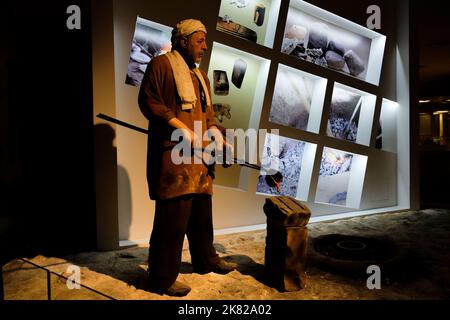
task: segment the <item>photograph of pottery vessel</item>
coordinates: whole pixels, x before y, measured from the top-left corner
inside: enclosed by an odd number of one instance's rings
[[[277,195],[290,196],[295,198],[297,194],[301,170],[301,165],[305,147],[305,142],[283,137],[276,137],[279,142],[279,148],[275,147],[276,143],[273,143],[274,136],[269,134],[266,139],[261,162],[261,175],[260,173],[257,189],[257,193],[272,195]]]
[[[316,195],[316,202],[342,206],[346,206],[353,158],[353,155],[340,151],[328,148],[324,148],[324,151],[322,157],[320,169],[320,173]]]
[[[221,96],[225,96],[229,94],[229,84],[228,77],[226,71],[220,70],[214,70],[213,74],[214,78],[214,93],[217,95]]]
[[[343,73],[362,79],[366,78],[371,46],[371,40],[362,36],[329,23],[322,21],[317,18],[308,15],[294,8],[290,8],[286,25],[282,48],[282,52],[300,59]]]
[[[336,87],[335,87],[333,92],[330,115],[327,127],[327,135],[342,140],[346,140],[352,142],[356,142],[357,138],[360,113],[363,97],[355,93]]]
[[[255,6],[254,17],[254,21],[257,26],[261,26],[264,24],[264,20],[265,16],[266,8],[263,4],[259,3]]]
[[[269,120],[270,122],[302,130],[307,130],[311,107],[314,90],[314,81],[300,73],[280,68],[277,76]]]
[[[136,22],[136,26],[132,44],[125,83],[134,86],[140,86],[148,63],[150,62],[152,58],[163,54],[171,50],[171,32],[172,28],[159,25],[149,20],[138,17]]]

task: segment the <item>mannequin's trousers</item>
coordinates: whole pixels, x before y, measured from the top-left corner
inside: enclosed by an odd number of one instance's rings
[[[167,289],[174,283],[178,276],[181,264],[183,244],[186,234],[188,239],[192,265],[195,272],[203,272],[212,268],[220,261],[213,244],[212,200],[210,195],[204,194],[193,194],[179,197],[167,200],[156,200],[154,223],[150,241],[149,256],[149,286],[163,291]]]

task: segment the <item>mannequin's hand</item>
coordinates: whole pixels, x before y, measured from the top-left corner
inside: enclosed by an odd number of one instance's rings
[[[217,150],[219,154],[223,155],[223,159],[222,164],[224,168],[227,168],[234,164],[234,149],[233,145],[227,142],[224,138],[221,131],[217,128],[213,127],[209,129],[215,134],[213,134],[214,140],[216,144],[216,150]]]
[[[183,134],[183,138],[194,148],[201,148],[202,146],[202,142],[200,138],[191,130],[186,128],[183,128],[179,130],[181,130]]]

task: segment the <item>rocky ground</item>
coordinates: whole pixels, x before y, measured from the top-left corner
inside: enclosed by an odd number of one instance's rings
[[[450,297],[450,210],[426,210],[415,212],[406,212],[355,218],[326,223],[309,224],[310,246],[306,288],[297,292],[283,293],[267,285],[264,270],[265,231],[219,236],[215,238],[215,246],[220,255],[239,264],[239,269],[227,275],[210,274],[202,275],[192,273],[189,254],[186,243],[183,253],[183,263],[179,279],[192,287],[191,293],[183,299],[194,300],[376,300],[446,299]],[[81,280],[82,284],[116,299],[133,300],[163,300],[178,299],[147,292],[145,287],[147,247],[135,247],[112,252],[91,252],[63,257],[50,257],[38,256],[29,260],[60,275],[70,276],[68,266],[75,265],[81,267]],[[382,290],[368,290],[366,283],[368,275],[358,275],[342,272],[342,266],[327,269],[325,264],[320,264],[313,243],[318,237],[331,234],[341,234],[368,237],[388,237],[394,242],[398,253],[384,273],[382,265]],[[3,267],[5,295],[6,300],[31,300],[47,298],[46,281],[46,273],[18,260],[14,260]],[[68,290],[65,280],[52,275],[52,299],[73,299],[94,300],[107,298],[86,289],[76,290]]]

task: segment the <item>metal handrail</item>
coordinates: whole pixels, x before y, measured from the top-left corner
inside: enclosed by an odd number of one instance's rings
[[[51,301],[51,276],[52,274],[67,281],[69,280],[68,278],[50,270],[44,267],[38,265],[26,259],[22,258],[17,258],[17,260],[19,260],[31,265],[39,269],[41,269],[45,271],[47,275],[47,299]],[[106,298],[110,300],[116,300],[116,299],[101,292],[70,279],[72,282],[88,290]],[[3,270],[1,270],[0,275],[1,286],[0,293],[0,300],[4,300],[5,296],[4,295],[3,274]]]

